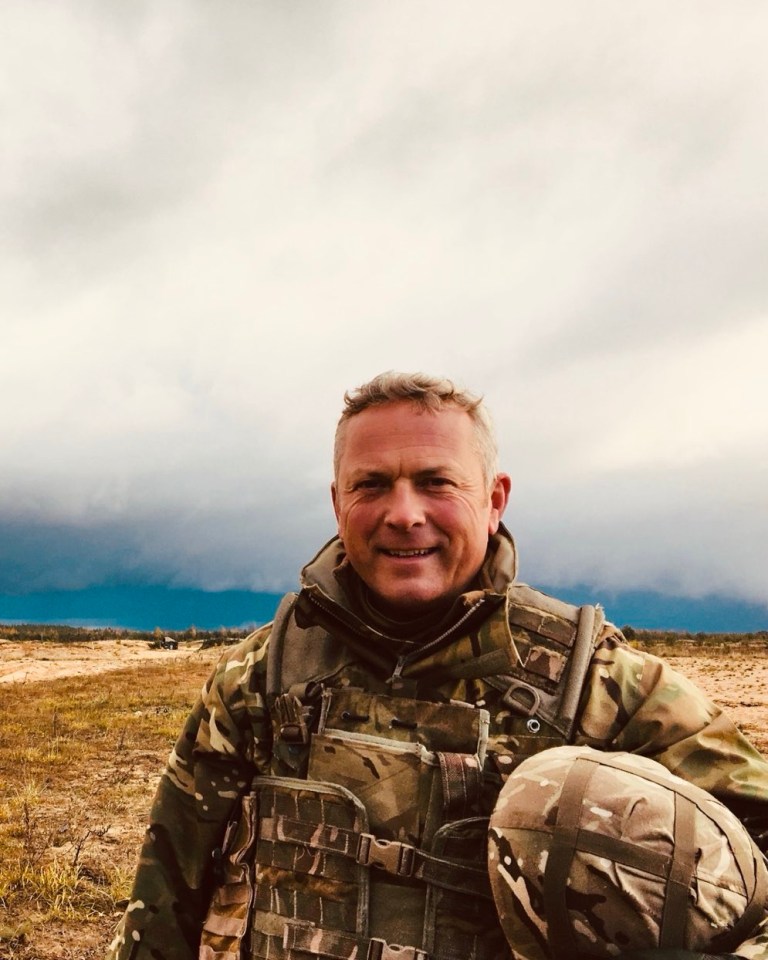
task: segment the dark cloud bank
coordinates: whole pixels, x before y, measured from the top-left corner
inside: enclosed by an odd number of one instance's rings
[[[259,625],[271,619],[279,601],[279,594],[234,590],[216,592],[161,586],[100,586],[74,591],[45,591],[22,595],[0,594],[0,623],[26,622],[121,627],[144,630],[182,630],[192,626],[202,629]],[[648,591],[633,591],[602,594],[589,587],[556,588],[544,585],[542,589],[572,603],[601,602],[612,621],[639,629],[666,629],[709,632],[751,632],[768,630],[768,607],[716,596],[693,598],[665,595]]]
[[[0,523],[0,622],[70,623],[145,629],[170,629],[236,627],[267,622],[272,617],[282,590],[296,588],[299,565],[293,558],[301,552],[304,563],[331,532],[326,529],[322,537],[312,538],[307,530],[299,537],[267,535],[275,547],[281,542],[285,552],[275,549],[275,562],[268,570],[264,567],[262,542],[252,547],[254,568],[250,588],[234,579],[234,567],[229,568],[221,589],[202,589],[199,584],[216,572],[216,555],[227,555],[236,566],[244,561],[210,540],[211,529],[194,527],[194,541],[209,552],[204,567],[180,545],[178,531],[183,525],[178,521],[172,534],[157,521],[152,530],[158,543],[172,535],[174,547],[169,558],[157,555],[143,566],[137,558],[147,555],[146,544],[152,541],[148,528],[111,526],[79,531],[61,524]],[[654,590],[625,590],[585,584],[551,585],[531,578],[536,566],[547,566],[534,558],[529,571],[523,565],[523,579],[572,603],[601,602],[611,620],[638,628],[744,632],[768,629],[768,607],[730,595],[681,596]],[[271,581],[271,589],[253,588]]]

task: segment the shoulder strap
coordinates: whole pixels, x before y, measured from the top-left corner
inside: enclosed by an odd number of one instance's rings
[[[267,699],[269,703],[282,692],[281,678],[283,658],[289,621],[298,598],[296,593],[288,593],[282,598],[275,615],[270,633],[267,657],[266,686]]]
[[[269,639],[267,658],[266,689],[269,704],[282,694],[326,679],[355,658],[342,642],[318,626],[299,627],[296,622],[296,608],[299,598],[294,592],[283,597],[275,616]]]
[[[512,639],[518,647],[518,662],[506,672],[485,677],[490,684],[504,691],[504,699],[508,706],[525,715],[539,718],[553,727],[569,741],[572,736],[577,708],[596,642],[604,624],[602,608],[595,606],[577,607],[539,592],[524,584],[512,584],[507,593],[506,614]],[[294,616],[298,595],[290,592],[282,600],[276,613],[269,641],[267,668],[267,694],[269,703],[298,685],[305,685],[332,675],[353,657],[342,642],[318,626],[298,627]]]
[[[539,718],[553,727],[569,742],[572,738],[577,708],[596,643],[604,624],[602,607],[588,605],[577,607],[539,592],[524,584],[512,584],[508,590],[507,615],[512,640],[518,648],[518,661],[508,675],[499,675],[490,683],[499,689],[505,684],[504,701],[513,709],[532,718]]]
[[[569,739],[583,687],[598,637],[604,622],[602,608],[590,605],[583,605],[579,610],[577,632],[569,660],[569,667],[563,687],[561,700],[558,706],[558,718],[568,729],[567,735]]]

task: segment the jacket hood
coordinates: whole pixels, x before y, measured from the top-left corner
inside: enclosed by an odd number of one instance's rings
[[[389,676],[396,667],[405,676],[435,669],[438,663],[443,665],[456,659],[461,663],[475,659],[479,651],[465,648],[469,634],[478,630],[506,600],[508,587],[515,581],[517,566],[514,542],[507,529],[501,526],[490,540],[484,562],[470,590],[458,597],[448,611],[436,617],[435,623],[416,639],[410,640],[387,635],[379,624],[374,623],[361,612],[345,589],[351,571],[341,540],[333,537],[301,571],[301,590],[294,611],[297,625],[302,628],[319,627],[335,637],[384,676]],[[510,661],[511,643],[506,625],[500,635],[491,641],[506,669]],[[464,638],[457,649],[449,653],[458,638]]]

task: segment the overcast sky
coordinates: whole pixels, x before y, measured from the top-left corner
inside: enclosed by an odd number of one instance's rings
[[[0,50],[2,113],[0,161],[0,591],[11,592],[123,582],[279,590],[294,585],[298,569],[335,530],[328,495],[331,441],[344,390],[387,368],[440,372],[484,394],[497,423],[503,465],[514,477],[507,519],[520,547],[522,578],[532,583],[654,589],[690,596],[717,593],[768,604],[768,6],[753,2],[515,2],[271,0],[267,2],[14,0],[4,5]]]

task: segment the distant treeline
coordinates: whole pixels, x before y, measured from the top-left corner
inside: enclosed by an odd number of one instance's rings
[[[109,627],[83,627],[64,625],[38,624],[0,624],[0,638],[19,641],[30,640],[53,642],[76,642],[128,639],[144,640],[151,642],[167,637],[180,641],[197,641],[206,645],[221,644],[244,638],[253,628],[219,628],[215,630],[204,630],[191,626],[182,631],[168,630],[164,631],[157,627],[152,631],[143,631]],[[625,624],[621,629],[624,635],[632,645],[650,648],[672,646],[692,647],[748,643],[755,646],[768,645],[768,630],[745,633],[716,633],[637,629]]]
[[[152,631],[145,631],[108,627],[86,627],[50,624],[0,624],[0,638],[17,641],[33,640],[47,642],[82,642],[112,640],[145,640],[149,642],[156,641],[163,637],[169,637],[179,641],[195,641],[207,644],[221,643],[244,638],[253,628],[221,628],[214,630],[204,630],[191,626],[182,631],[174,630],[161,630],[158,626]]]
[[[704,646],[709,647],[736,644],[746,644],[757,647],[768,646],[768,630],[763,630],[745,633],[717,633],[637,629],[625,624],[621,629],[626,639],[634,646],[649,648],[675,646],[695,648]]]

